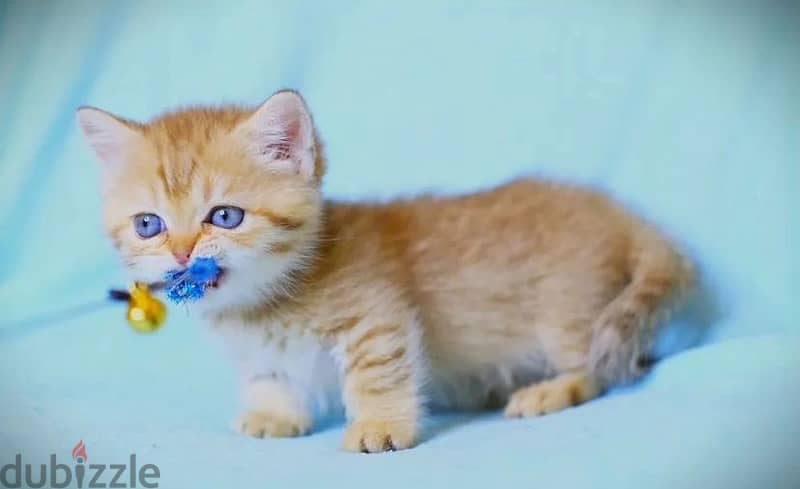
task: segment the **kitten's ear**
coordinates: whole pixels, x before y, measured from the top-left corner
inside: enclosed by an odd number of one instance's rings
[[[287,90],[275,93],[254,112],[242,125],[240,129],[250,145],[253,156],[264,163],[265,167],[272,170],[299,174],[308,180],[319,179],[322,169],[317,167],[317,149],[312,118],[302,97],[296,92]]]
[[[130,123],[107,112],[91,107],[82,107],[77,110],[76,118],[85,138],[99,159],[108,165],[116,165],[123,159],[130,146],[139,136],[137,129]]]

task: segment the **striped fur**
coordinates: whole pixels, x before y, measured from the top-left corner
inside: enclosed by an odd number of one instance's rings
[[[350,421],[343,444],[347,450],[374,452],[411,447],[418,441],[419,423],[428,407],[475,409],[505,405],[508,417],[543,415],[591,400],[612,385],[633,381],[643,374],[641,361],[662,318],[693,286],[692,266],[660,234],[597,192],[525,179],[473,195],[451,198],[426,197],[380,205],[325,202],[320,189],[326,161],[304,102],[293,92],[280,92],[259,108],[193,108],[166,114],[145,125],[128,121],[92,108],[79,111],[80,124],[101,162],[106,224],[113,243],[136,280],[155,281],[176,265],[173,252],[216,257],[225,271],[220,284],[195,307],[224,339],[240,369],[246,410],[234,428],[249,436],[297,436],[308,432],[319,413],[344,409]],[[215,205],[236,205],[246,210],[245,221],[236,229],[219,229],[203,221]],[[160,214],[168,227],[166,233],[144,241],[135,236],[130,217],[143,211]]]

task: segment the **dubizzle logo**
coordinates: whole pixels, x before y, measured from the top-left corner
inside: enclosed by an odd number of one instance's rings
[[[26,487],[37,489],[44,488],[62,489],[67,487],[74,482],[74,487],[91,489],[98,488],[120,489],[141,487],[147,489],[159,488],[160,468],[153,464],[145,464],[138,468],[136,454],[131,454],[127,464],[88,464],[87,447],[81,439],[71,451],[74,466],[58,463],[55,453],[49,456],[49,464],[38,464],[38,471],[35,465],[23,463],[22,454],[15,454],[14,463],[4,465],[0,470],[0,487],[11,489]]]
[[[80,464],[85,463],[88,459],[86,451],[86,447],[83,441],[84,440],[80,440],[72,450],[72,456],[73,460]]]

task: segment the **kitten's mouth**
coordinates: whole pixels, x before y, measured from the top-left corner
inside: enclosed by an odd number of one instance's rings
[[[164,286],[167,298],[175,304],[180,304],[188,302],[196,302],[202,299],[209,291],[218,289],[224,278],[226,271],[218,265],[213,257],[196,259],[189,267],[183,269],[167,271],[164,277]]]
[[[214,279],[205,283],[205,287],[214,289],[219,288],[221,283],[223,283],[226,275],[226,269],[220,268],[218,276]],[[166,281],[159,281],[157,282],[153,282],[149,284],[149,289],[152,291],[162,291],[170,287],[171,283]]]
[[[208,288],[213,289],[218,289],[225,279],[226,273],[226,269],[220,268],[218,276],[213,280],[207,283]]]
[[[207,293],[213,290],[218,290],[221,286],[226,280],[226,269],[220,268],[217,276],[213,279],[208,281],[203,284],[206,293]]]

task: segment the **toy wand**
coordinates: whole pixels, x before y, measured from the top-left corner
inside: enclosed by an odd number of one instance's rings
[[[123,302],[128,304],[126,317],[128,324],[133,330],[139,333],[153,333],[162,327],[166,318],[166,306],[150,292],[164,288],[164,283],[158,283],[150,285],[139,283],[134,283],[129,290],[119,289],[110,289],[106,298],[92,302],[86,303],[15,322],[0,325],[0,339],[23,335],[52,325],[66,319],[71,319],[95,312],[116,303]]]
[[[163,302],[153,295],[154,291],[165,290],[168,300],[177,304],[198,300],[204,296],[206,290],[216,284],[221,272],[214,258],[198,258],[186,269],[167,272],[164,281],[150,284],[135,282],[128,290],[118,289],[110,289],[106,299],[77,306],[7,325],[0,324],[0,338],[22,334],[51,325],[61,320],[75,318],[101,309],[111,304],[121,302],[128,303],[126,318],[129,326],[138,333],[151,333],[159,330],[165,323],[167,310]]]

